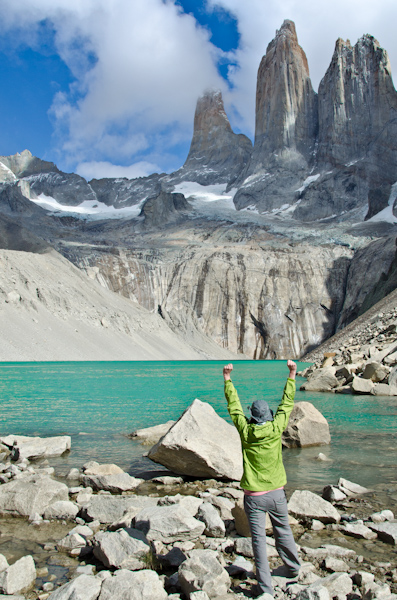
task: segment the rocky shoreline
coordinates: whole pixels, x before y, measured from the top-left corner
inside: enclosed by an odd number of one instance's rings
[[[130,475],[115,465],[101,465],[91,460],[80,469],[72,469],[66,477],[57,477],[47,458],[53,450],[57,440],[34,460],[38,447],[44,448],[42,441],[29,442],[26,437],[20,457],[12,462],[5,446],[2,453],[0,496],[0,549],[8,548],[7,556],[0,555],[0,593],[11,599],[91,600],[174,600],[241,599],[253,597],[251,587],[255,582],[252,546],[242,504],[243,494],[237,481],[213,479],[195,479],[170,473],[147,480]],[[337,485],[327,484],[319,494],[306,490],[288,491],[290,520],[299,549],[302,565],[298,580],[293,582],[283,577],[270,524],[268,534],[268,554],[274,577],[275,598],[359,600],[397,600],[397,522],[392,514],[397,512],[397,482],[392,490],[389,485],[390,503],[384,506],[379,492],[367,489],[341,478]],[[22,555],[22,548],[14,549],[11,530],[33,550]]]

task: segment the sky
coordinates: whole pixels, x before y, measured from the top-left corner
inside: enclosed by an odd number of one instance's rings
[[[54,162],[62,171],[78,173],[87,179],[106,177],[140,177],[156,172],[170,172],[182,166],[188,154],[193,128],[194,111],[198,97],[209,89],[221,89],[226,111],[235,133],[245,133],[253,140],[256,79],[258,66],[267,46],[286,18],[295,21],[299,42],[307,55],[313,86],[316,90],[330,63],[337,38],[349,39],[353,45],[363,34],[372,34],[388,52],[392,68],[397,73],[397,38],[394,31],[397,18],[397,1],[391,0],[257,0],[0,0],[0,74],[1,78],[0,107],[2,122],[0,141],[0,155],[10,155],[27,149],[40,158]]]

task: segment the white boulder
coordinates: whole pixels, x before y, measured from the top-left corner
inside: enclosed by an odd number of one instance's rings
[[[0,572],[0,592],[4,594],[9,595],[29,590],[34,584],[36,577],[36,570],[34,561],[32,556],[29,555],[21,558],[4,570]]]
[[[324,523],[339,523],[340,519],[340,514],[333,505],[316,494],[306,490],[296,490],[292,495],[288,504],[288,511],[296,517],[316,519]]]
[[[291,413],[287,427],[283,434],[282,439],[283,445],[289,448],[294,447],[305,447],[329,444],[331,440],[328,423],[324,416],[309,402],[297,402]]]

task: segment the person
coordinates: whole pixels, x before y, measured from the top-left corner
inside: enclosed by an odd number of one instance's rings
[[[240,435],[243,457],[243,474],[240,484],[244,492],[244,508],[250,525],[258,585],[256,590],[262,599],[273,595],[273,589],[266,549],[266,513],[268,513],[273,527],[276,548],[284,564],[284,573],[286,577],[293,579],[298,577],[300,564],[296,546],[288,520],[287,503],[284,488],[287,480],[282,458],[281,436],[286,427],[294,404],[296,365],[292,360],[288,360],[289,375],[284,390],[281,402],[274,417],[266,401],[256,399],[250,408],[251,418],[246,419],[237,392],[231,380],[232,364],[224,366],[223,371],[225,396],[227,400],[229,414]]]

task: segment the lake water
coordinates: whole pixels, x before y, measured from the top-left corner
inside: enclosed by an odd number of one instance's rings
[[[0,363],[0,393],[2,409],[0,417],[0,433],[47,436],[67,434],[72,437],[72,452],[54,461],[58,472],[66,473],[71,467],[79,466],[88,460],[115,463],[135,475],[147,469],[159,469],[149,459],[141,457],[148,449],[125,435],[136,429],[159,424],[171,419],[177,419],[186,407],[196,398],[211,404],[220,415],[230,421],[223,392],[222,361],[182,362],[100,362]],[[395,486],[397,479],[397,399],[385,397],[338,395],[297,391],[296,401],[311,401],[329,421],[332,440],[331,445],[313,448],[284,450],[283,454],[290,488],[321,489],[326,483],[336,483],[340,475],[366,486],[381,484]],[[233,379],[244,408],[255,399],[265,398],[273,409],[277,408],[288,372],[285,361],[236,361]],[[321,450],[330,460],[323,462],[315,459]],[[298,388],[302,381],[298,378]]]

